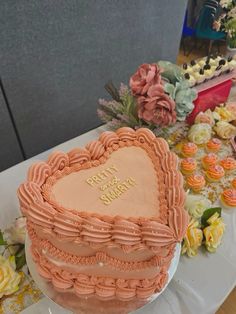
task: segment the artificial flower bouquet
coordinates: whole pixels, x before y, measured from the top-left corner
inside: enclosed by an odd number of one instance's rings
[[[26,223],[26,219],[23,217],[18,217],[11,226],[3,231],[0,230],[0,313],[18,313],[31,304],[37,302],[42,295],[29,275],[25,257],[25,243]]]
[[[226,33],[227,35],[227,42],[229,47],[232,48],[236,48],[236,1],[234,0],[221,0],[219,3],[222,8],[223,8],[223,12],[218,19],[213,22],[213,28],[217,31],[222,31]]]
[[[131,77],[129,81],[129,88],[122,83],[118,91],[112,83],[106,84],[105,88],[114,99],[109,101],[103,99],[99,100],[98,114],[102,121],[106,123],[108,127],[115,129],[126,126],[137,128],[146,126],[155,132],[162,128],[173,125],[178,121],[184,121],[186,117],[194,108],[193,100],[197,97],[197,92],[193,89],[189,87],[189,83],[184,77],[182,70],[178,66],[166,61],[160,61],[157,63],[141,65]]]

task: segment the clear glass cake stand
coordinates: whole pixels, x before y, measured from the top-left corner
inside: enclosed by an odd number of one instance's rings
[[[179,261],[181,246],[182,245],[178,244],[176,246],[175,254],[168,272],[170,276],[166,285],[160,293],[157,293],[148,299],[143,301],[138,300],[126,301],[113,300],[103,301],[93,297],[81,298],[77,296],[71,292],[66,292],[55,290],[51,283],[43,279],[37,272],[35,264],[32,259],[30,252],[31,243],[29,238],[27,234],[26,239],[26,258],[28,267],[31,275],[34,280],[39,288],[43,293],[47,297],[53,302],[67,310],[74,312],[72,313],[87,314],[98,314],[102,313],[109,314],[113,314],[142,313],[146,310],[148,310],[148,306],[160,296],[163,292],[173,277],[176,271]]]

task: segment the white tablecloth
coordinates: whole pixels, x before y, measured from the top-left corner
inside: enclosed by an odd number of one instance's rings
[[[224,220],[227,226],[222,245],[215,254],[200,253],[197,257],[191,259],[186,257],[181,258],[177,271],[173,279],[163,294],[154,302],[145,308],[145,313],[175,314],[213,314],[229,294],[236,284],[236,211],[223,211]],[[0,173],[0,197],[1,201],[0,214],[0,228],[4,228],[12,222],[20,214],[16,191],[20,183],[24,181],[26,177],[27,168],[36,160],[45,160],[51,151],[49,150]],[[102,131],[104,131],[104,127],[100,127],[60,145],[52,150],[57,150],[67,151],[75,147],[83,147],[87,142],[97,138]],[[50,301],[43,299],[42,305]],[[144,313],[142,309],[139,313]]]

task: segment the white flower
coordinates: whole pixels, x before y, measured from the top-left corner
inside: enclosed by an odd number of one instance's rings
[[[201,145],[206,143],[210,140],[211,136],[212,129],[210,125],[205,123],[200,123],[198,124],[192,125],[188,133],[188,137],[190,141],[198,145]]]
[[[5,295],[9,295],[15,292],[19,289],[19,285],[21,278],[20,274],[18,274],[15,270],[15,258],[12,256],[7,259],[0,255],[0,299]]]
[[[201,195],[196,195],[188,194],[186,198],[185,205],[186,210],[187,210],[192,217],[196,218],[200,218],[205,210],[211,206],[211,202],[207,199],[205,198]]]
[[[20,217],[16,219],[14,224],[9,228],[4,231],[5,236],[6,235],[8,242],[12,244],[17,243],[19,243],[24,244],[25,242],[26,224],[26,218],[24,217]]]
[[[223,8],[227,8],[232,4],[232,0],[220,0],[220,6]]]

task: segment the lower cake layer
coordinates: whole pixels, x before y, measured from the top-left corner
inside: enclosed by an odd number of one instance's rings
[[[113,299],[123,300],[142,299],[146,299],[155,293],[160,292],[165,285],[168,279],[168,270],[175,250],[171,248],[165,257],[156,255],[151,252],[146,252],[146,259],[139,260],[140,256],[137,261],[123,260],[113,257],[102,251],[97,251],[94,255],[80,256],[78,250],[77,255],[66,252],[53,245],[48,239],[40,238],[33,228],[27,227],[32,243],[31,249],[34,262],[36,263],[39,274],[45,279],[51,282],[55,289],[72,292],[81,297],[94,296],[102,300]],[[134,257],[136,253],[139,256],[138,252],[130,252]],[[127,255],[123,251],[123,256]]]
[[[62,291],[72,291],[80,297],[84,297],[95,296],[102,300],[116,299],[124,301],[129,301],[135,299],[146,299],[153,295],[153,294],[161,291],[167,282],[168,278],[168,268],[165,266],[160,267],[157,275],[149,279],[130,279],[114,278],[107,276],[99,276],[82,274],[76,271],[67,271],[64,267],[60,267],[47,259],[45,256],[40,255],[37,249],[32,246],[31,249],[33,259],[37,266],[38,273],[46,280],[51,282],[55,289]]]

